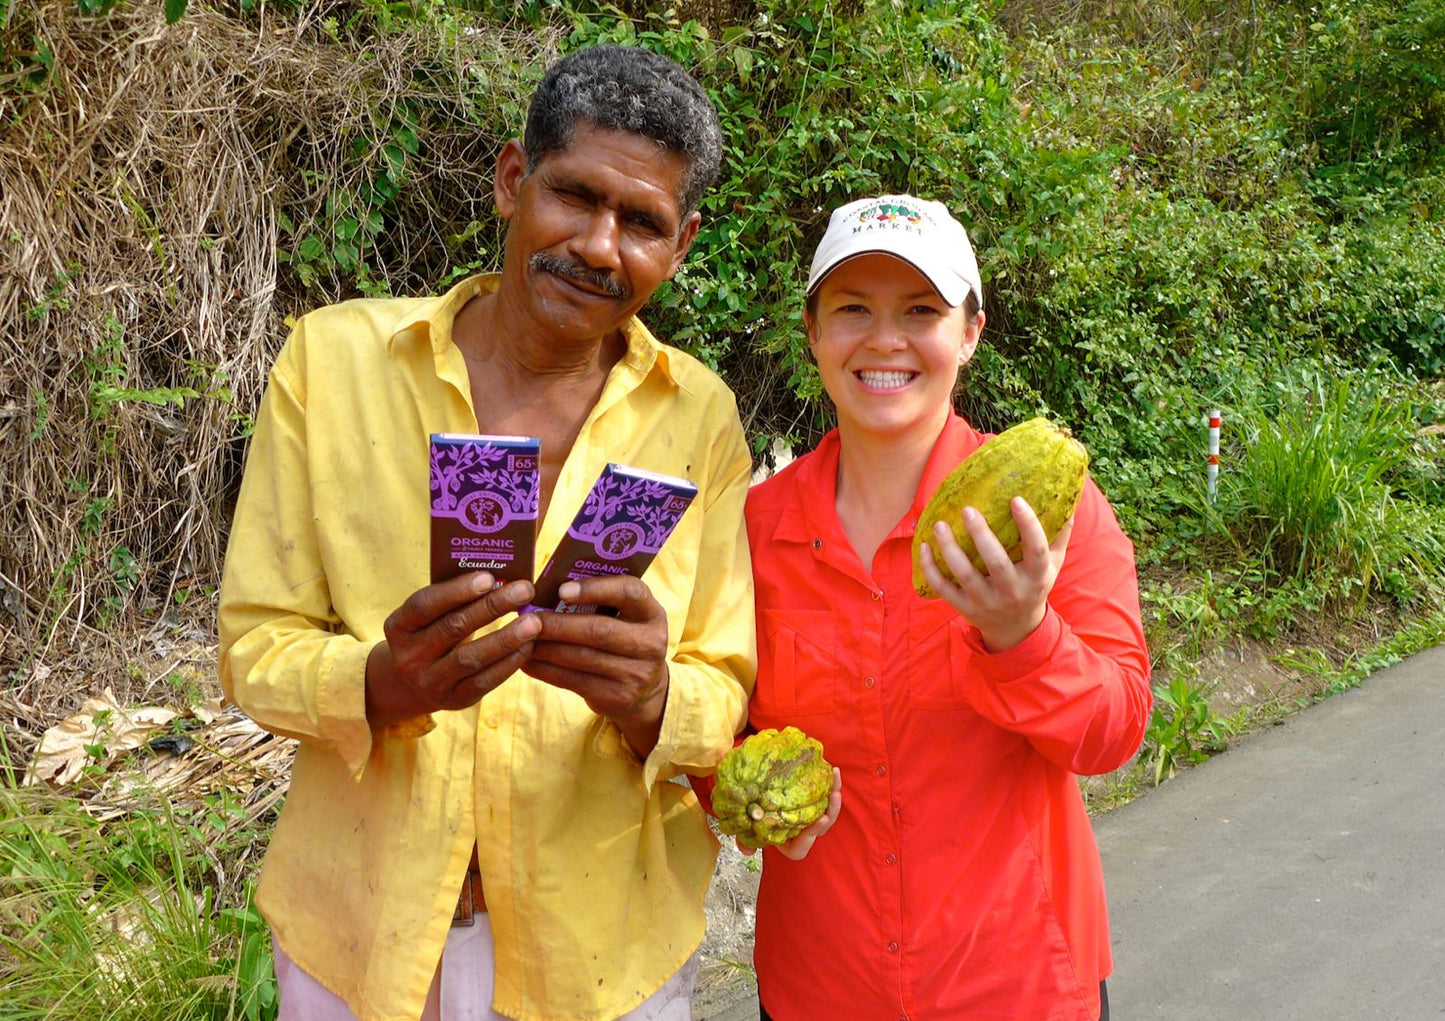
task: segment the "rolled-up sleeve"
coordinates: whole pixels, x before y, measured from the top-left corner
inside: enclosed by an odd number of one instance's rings
[[[1100,491],[1090,480],[1078,512],[1065,563],[1049,599],[1049,608],[1041,625],[1019,645],[999,653],[988,653],[976,628],[966,627],[964,636],[972,654],[965,680],[967,696],[974,709],[999,727],[1022,734],[1047,760],[1078,774],[1099,774],[1123,765],[1137,751],[1148,724],[1152,703],[1149,660],[1142,628],[1133,548]]]

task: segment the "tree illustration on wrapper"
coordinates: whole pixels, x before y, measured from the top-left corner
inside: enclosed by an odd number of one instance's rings
[[[681,515],[681,511],[670,508],[672,491],[666,484],[647,479],[606,474],[585,500],[582,513],[585,523],[573,532],[577,537],[592,540],[600,536],[611,525],[621,521],[631,522],[647,528],[643,545],[652,550],[659,549]]]
[[[536,514],[539,498],[536,472],[517,471],[506,467],[489,467],[507,464],[507,452],[493,444],[433,444],[431,455],[431,482],[434,511],[455,511],[457,506],[457,495],[464,480],[469,483],[469,491],[483,490],[505,499],[513,512],[521,515]]]
[[[649,548],[659,549],[686,509],[686,503],[679,506],[679,502],[668,497],[654,502],[649,502],[643,505],[642,512],[636,520],[647,528],[645,543]]]
[[[486,477],[476,479],[493,492],[506,498],[512,511],[519,513],[536,512],[539,495],[536,473],[524,473],[507,469],[500,469],[478,474]]]
[[[457,503],[457,497],[466,469],[496,455],[495,448],[490,445],[454,444],[434,444],[431,449],[430,476],[433,506],[436,511],[455,510]]]
[[[643,480],[627,480],[608,473],[589,494],[584,504],[583,514],[591,514],[585,526],[577,532],[579,537],[591,539],[601,534],[605,527],[614,520],[619,512],[645,492],[643,488],[648,484]]]

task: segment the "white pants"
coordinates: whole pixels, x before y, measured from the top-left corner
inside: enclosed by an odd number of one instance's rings
[[[449,932],[437,974],[432,985],[420,1021],[510,1021],[491,1009],[495,968],[494,949],[488,914],[478,913],[472,926],[454,926]],[[329,991],[290,959],[273,935],[273,948],[280,1003],[278,1021],[356,1021],[355,1016],[341,999]],[[617,1021],[691,1021],[691,998],[699,965],[695,953],[667,982],[640,1005],[620,1017]]]

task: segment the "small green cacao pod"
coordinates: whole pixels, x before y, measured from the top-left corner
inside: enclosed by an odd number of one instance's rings
[[[937,598],[921,571],[920,545],[929,540],[936,566],[949,581],[956,581],[933,541],[933,525],[941,519],[951,528],[963,553],[984,574],[989,573],[960,517],[965,506],[972,506],[981,514],[1014,563],[1022,559],[1021,540],[1009,506],[1014,496],[1022,496],[1036,512],[1050,543],[1076,509],[1086,480],[1088,456],[1084,447],[1067,430],[1039,417],[1011,427],[983,443],[942,481],[929,500],[919,520],[913,542],[913,584],[920,597]]]
[[[832,766],[824,757],[822,743],[790,725],[780,730],[765,729],[750,736],[726,754],[718,766],[711,800],[721,830],[753,848],[782,843],[794,837],[825,813],[833,783]]]

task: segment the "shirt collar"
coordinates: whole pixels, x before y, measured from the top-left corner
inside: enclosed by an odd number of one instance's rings
[[[837,538],[836,491],[840,446],[839,430],[835,429],[824,436],[811,456],[799,460],[790,505],[780,517],[773,536],[779,540],[811,543],[824,538]],[[910,537],[928,500],[945,477],[987,438],[957,414],[951,412],[931,452],[904,525],[904,530]]]
[[[825,435],[810,455],[796,462],[795,476],[788,505],[780,516],[774,532],[774,539],[817,544],[830,521],[836,521],[836,489],[840,447],[839,434],[836,428]]]
[[[394,357],[397,344],[429,342],[435,355],[441,356],[451,345],[451,325],[456,315],[467,302],[478,295],[496,293],[502,277],[497,273],[483,273],[464,278],[442,295],[425,299],[412,307],[396,323],[386,345],[388,357]],[[656,339],[639,319],[632,317],[621,327],[627,348],[620,362],[639,376],[645,376],[656,365],[668,380],[676,385],[677,381],[668,351]]]

